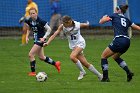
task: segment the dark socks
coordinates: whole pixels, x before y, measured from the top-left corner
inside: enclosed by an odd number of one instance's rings
[[[35,67],[36,61],[35,60],[31,62],[30,61],[31,72],[35,72]]]
[[[46,58],[44,61],[47,63],[52,64],[50,65],[55,65],[55,60],[54,62],[51,58],[47,57]]]
[[[127,65],[123,59],[119,58],[115,59],[115,60],[121,68],[123,68],[126,72],[128,75],[130,72],[130,71]]]
[[[104,79],[108,79],[108,63],[107,59],[101,59],[101,65],[103,73],[103,77]]]

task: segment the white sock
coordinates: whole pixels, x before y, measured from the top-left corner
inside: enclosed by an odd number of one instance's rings
[[[82,66],[81,62],[78,60],[76,64],[76,65],[80,71],[81,71],[86,73],[83,67]]]
[[[97,71],[95,67],[92,65],[90,65],[88,69],[92,72],[99,77],[100,75],[101,77],[101,73]]]

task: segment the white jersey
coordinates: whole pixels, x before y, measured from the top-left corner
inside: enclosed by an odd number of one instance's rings
[[[69,42],[69,48],[72,49],[76,47],[77,46],[84,49],[86,45],[85,42],[84,38],[81,36],[80,31],[80,22],[78,22],[74,21],[75,26],[73,27],[64,27],[63,25],[63,30],[67,37]]]

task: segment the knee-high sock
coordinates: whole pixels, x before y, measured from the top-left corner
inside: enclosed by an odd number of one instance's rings
[[[93,65],[90,65],[88,69],[96,75],[99,76],[101,76],[100,71],[99,73]]]
[[[31,62],[30,61],[31,72],[35,72],[35,67],[36,61],[35,60]]]
[[[78,60],[76,64],[76,65],[80,71],[85,72],[85,71],[80,61]]]
[[[103,78],[108,78],[108,63],[107,59],[101,59],[101,65],[103,73]]]
[[[115,60],[121,68],[123,68],[128,75],[130,73],[130,71],[126,63],[123,59],[119,58],[115,59]]]
[[[50,58],[46,56],[46,59],[44,60],[47,64],[48,63],[52,65],[55,65],[55,61],[54,61]]]

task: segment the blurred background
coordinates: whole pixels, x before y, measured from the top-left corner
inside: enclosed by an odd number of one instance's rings
[[[103,36],[110,35],[114,34],[109,30],[112,30],[110,22],[103,25],[100,25],[98,22],[100,18],[104,15],[108,14],[109,15],[113,13],[114,6],[121,4],[128,4],[129,6],[129,10],[126,14],[132,21],[133,22],[139,25],[140,23],[140,0],[58,0],[59,2],[59,11],[61,15],[61,16],[66,15],[67,15],[71,16],[74,20],[82,22],[86,22],[87,20],[90,22],[91,28],[89,29],[84,29],[80,32],[84,35],[87,36],[91,35],[98,36]],[[6,37],[20,38],[22,33],[22,28],[23,24],[21,24],[20,25],[19,20],[25,13],[25,9],[27,4],[27,0],[0,0],[0,37],[2,38]],[[33,0],[38,6],[39,12],[39,16],[43,19],[50,23],[51,15],[52,15],[51,12],[52,12],[51,7],[50,0]],[[140,35],[140,33],[137,31],[133,31],[133,35]]]

